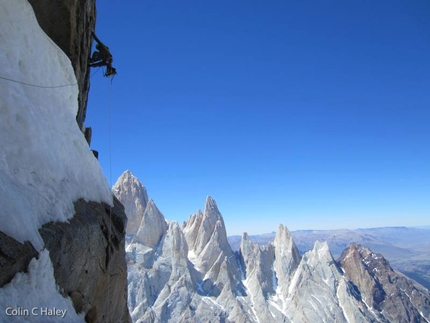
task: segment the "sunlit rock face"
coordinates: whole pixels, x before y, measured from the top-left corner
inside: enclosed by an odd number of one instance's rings
[[[372,253],[370,249],[354,245],[349,246],[338,261],[334,259],[327,243],[317,241],[311,250],[301,255],[288,228],[280,224],[273,241],[261,246],[251,240],[246,232],[242,236],[238,252],[233,252],[227,240],[226,229],[223,218],[214,199],[208,196],[203,209],[190,216],[182,225],[167,220],[151,198],[143,211],[130,217],[141,219],[139,225],[130,236],[126,251],[128,267],[128,307],[134,322],[344,322],[408,322],[407,318],[413,318],[414,322],[425,322],[429,315],[429,292],[393,271],[383,256]],[[119,179],[114,189],[123,191],[123,203],[134,205],[133,200],[140,202],[146,194],[141,194],[143,185],[137,182],[130,172],[125,172]]]
[[[140,226],[148,201],[148,197],[146,188],[142,184],[137,177],[136,177],[129,171],[125,171],[118,179],[112,190],[117,199],[124,205],[128,220],[126,230],[126,234],[136,234]]]
[[[346,256],[339,262],[335,261],[326,242],[316,242],[313,249],[301,256],[287,228],[281,224],[278,229],[274,241],[265,246],[259,246],[251,241],[248,235],[244,232],[238,253],[233,252],[227,242],[224,221],[215,201],[211,197],[207,197],[203,213],[199,210],[180,226],[175,222],[168,223],[159,211],[153,213],[156,217],[144,222],[144,215],[138,233],[127,248],[129,293],[129,308],[134,322],[346,322],[390,322],[403,319],[397,313],[419,313],[414,318],[416,322],[424,322],[428,314],[428,291],[417,287],[412,293],[414,300],[410,305],[397,303],[393,304],[386,300],[384,309],[375,305],[384,293],[377,289],[383,284],[370,274],[373,269],[365,263],[369,257],[378,263],[377,267],[386,267],[387,263],[382,257],[373,257],[366,253],[360,254],[353,245],[345,251]],[[146,232],[147,238],[137,237],[140,233]],[[410,280],[404,279],[403,284],[413,284]]]
[[[345,272],[345,276],[351,281],[360,293],[360,300],[377,313],[378,318],[383,318],[390,322],[426,322],[430,316],[430,308],[429,291],[403,275],[393,270],[388,262],[381,254],[373,253],[369,248],[359,245],[351,244],[341,255],[339,261]]]

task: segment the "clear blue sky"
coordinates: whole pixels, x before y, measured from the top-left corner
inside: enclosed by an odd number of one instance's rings
[[[229,234],[271,232],[282,222],[291,229],[322,229],[404,225],[409,226],[429,224],[430,201],[430,1],[416,1],[249,1],[222,0],[216,1],[113,0],[98,2],[97,35],[110,47],[118,73],[111,84],[100,71],[91,78],[91,90],[86,124],[94,129],[92,147],[100,152],[100,161],[108,179],[112,173],[112,185],[124,170],[129,169],[140,179],[166,218],[182,222],[199,208],[203,208],[206,194],[214,198],[224,216]],[[111,164],[109,157],[109,109],[111,118]]]

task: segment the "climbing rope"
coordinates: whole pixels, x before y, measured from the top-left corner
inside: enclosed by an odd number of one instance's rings
[[[73,86],[78,85],[78,83],[69,84],[54,86],[45,86],[33,84],[28,83],[12,79],[0,76],[0,80],[1,79],[12,82],[17,83],[28,86],[40,88],[59,88]]]
[[[97,70],[93,72],[90,76],[91,79],[98,71],[99,71],[101,67],[97,68],[99,69],[95,69]]]
[[[60,88],[64,87],[75,86],[79,84],[77,83],[69,84],[53,86],[46,86],[28,83],[12,79],[1,76],[0,75],[0,79],[6,80],[7,81],[24,85],[39,88]],[[98,69],[93,72],[90,76],[91,79],[98,71],[99,71],[101,67],[98,68]]]
[[[108,136],[109,158],[109,186],[112,190],[112,148],[111,129],[112,129],[111,125],[112,117],[111,92],[112,86],[110,85],[108,89]],[[112,201],[113,205],[110,209],[109,214],[109,221],[110,221],[109,225],[108,244],[108,254],[110,251],[111,246],[112,240],[111,242],[112,228],[112,209],[114,206],[114,197],[112,192]],[[111,276],[107,267],[106,269],[109,275],[108,280],[108,295],[107,299],[108,303],[108,308],[111,301]],[[112,262],[110,258],[108,265]],[[110,322],[110,317],[108,317],[108,322]]]

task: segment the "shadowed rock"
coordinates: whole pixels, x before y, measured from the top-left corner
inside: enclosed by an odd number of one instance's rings
[[[37,257],[38,253],[35,249],[30,242],[27,241],[22,244],[13,238],[7,235],[0,231],[0,287],[1,287],[10,282],[17,272],[26,272],[28,265],[33,257]]]
[[[86,322],[131,322],[127,306],[127,271],[125,257],[124,243],[126,219],[122,205],[115,198],[115,204],[113,208],[103,203],[87,202],[81,199],[75,202],[75,216],[68,222],[52,222],[44,224],[39,231],[45,243],[45,247],[49,250],[54,269],[54,275],[63,295],[71,297],[76,311],[86,313]]]

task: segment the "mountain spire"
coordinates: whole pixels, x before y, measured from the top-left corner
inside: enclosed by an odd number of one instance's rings
[[[138,230],[146,207],[148,202],[148,196],[146,188],[142,184],[137,177],[134,176],[131,171],[127,170],[120,175],[112,190],[115,196],[124,206],[128,220],[126,228],[126,234],[136,234]]]
[[[157,247],[162,237],[165,233],[167,229],[167,224],[163,215],[159,210],[156,205],[151,198],[148,203],[142,218],[139,229],[137,233],[132,242],[134,243],[138,242],[148,247],[153,248]]]

